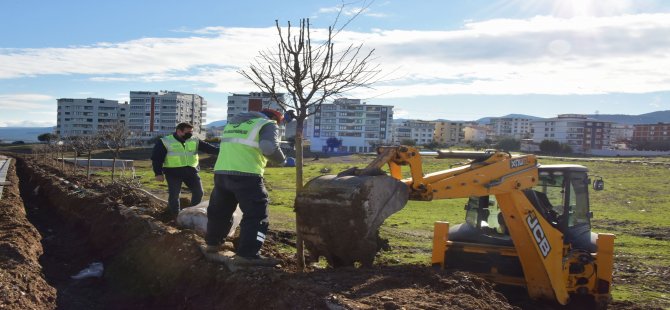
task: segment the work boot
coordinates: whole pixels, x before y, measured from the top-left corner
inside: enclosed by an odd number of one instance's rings
[[[236,265],[243,266],[258,266],[273,267],[281,263],[281,261],[277,259],[258,255],[258,257],[246,257],[235,255],[232,259]]]
[[[220,262],[224,263],[231,272],[235,272],[239,270],[244,269],[258,267],[276,267],[280,262],[279,260],[272,258],[262,257],[252,258],[244,257],[237,255],[229,256],[231,255],[222,255],[220,258]],[[224,252],[227,253],[233,253],[231,252]]]
[[[218,263],[223,263],[227,265],[229,264],[229,263],[235,255],[236,254],[232,251],[208,252],[206,250],[206,246],[201,246],[201,251],[202,249],[203,254],[208,261]]]
[[[232,242],[227,241],[222,244],[216,245],[206,245],[201,247],[201,251],[202,250],[204,254],[211,253],[215,253],[223,251],[234,251],[234,246]]]

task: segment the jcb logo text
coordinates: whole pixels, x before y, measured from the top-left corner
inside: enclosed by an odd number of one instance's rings
[[[527,223],[540,250],[542,254],[545,259],[551,250],[551,247],[541,226],[537,218],[533,213],[529,213],[527,217]]]

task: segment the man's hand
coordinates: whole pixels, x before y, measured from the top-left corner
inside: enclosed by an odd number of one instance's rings
[[[164,175],[156,175],[155,178],[156,181],[160,182],[164,182],[165,178],[164,179]]]

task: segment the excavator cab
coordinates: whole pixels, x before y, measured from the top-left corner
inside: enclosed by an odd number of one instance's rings
[[[591,232],[590,220],[592,216],[589,206],[588,190],[590,183],[587,173],[587,168],[579,165],[545,165],[538,168],[539,179],[537,185],[532,188],[522,191],[537,211],[555,228],[564,234],[564,242],[576,249],[581,249],[593,252],[597,251],[596,240],[597,235]],[[487,196],[471,196],[465,206],[466,214],[465,222],[450,227],[448,240],[506,246],[513,246],[507,227],[494,195]],[[594,182],[594,188],[604,189],[604,183],[601,179]]]
[[[568,285],[566,293],[570,295],[589,295],[601,304],[606,304],[609,300],[609,286],[611,282],[611,273],[604,272],[595,277],[596,263],[600,263],[603,269],[611,268],[611,246],[609,234],[598,234],[591,232],[591,223],[592,213],[589,207],[589,186],[596,190],[601,190],[605,187],[602,179],[595,180],[591,185],[587,168],[579,165],[539,165],[537,184],[530,188],[522,190],[524,198],[514,202],[528,202],[532,209],[531,213],[538,215],[548,224],[541,231],[542,236],[560,236],[563,242],[563,263]],[[503,212],[495,195],[470,196],[465,207],[466,213],[465,222],[449,227],[443,259],[436,266],[474,272],[499,284],[528,287],[533,285],[525,275],[520,256],[527,256],[528,245],[511,237]],[[599,259],[598,239],[601,235],[603,246]],[[532,235],[537,238],[540,233],[533,229]],[[523,209],[527,206],[514,206],[514,209]],[[556,245],[551,243],[552,250],[556,251]]]

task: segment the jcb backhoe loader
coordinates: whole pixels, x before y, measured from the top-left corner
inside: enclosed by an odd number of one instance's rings
[[[448,222],[436,222],[434,230],[432,265],[441,268],[456,268],[473,272],[500,284],[522,286],[526,288],[531,298],[554,300],[563,305],[567,304],[572,296],[589,296],[603,306],[611,300],[610,290],[612,282],[614,235],[591,233],[588,189],[590,182],[585,167],[577,165],[539,165],[534,155],[513,155],[499,151],[473,152],[455,152],[439,151],[437,158],[458,158],[470,160],[466,165],[423,175],[421,156],[416,148],[405,146],[379,147],[377,158],[364,169],[351,169],[339,174],[317,177],[306,184],[305,190],[296,196],[296,212],[300,232],[310,253],[326,257],[331,266],[352,265],[355,261],[370,266],[378,249],[377,232],[384,219],[403,208],[408,199],[429,201],[435,199],[468,198],[465,223],[449,227]],[[401,179],[401,166],[410,166],[411,178]],[[601,178],[593,182],[594,190],[601,190],[604,184]],[[389,164],[390,178],[380,169]]]

